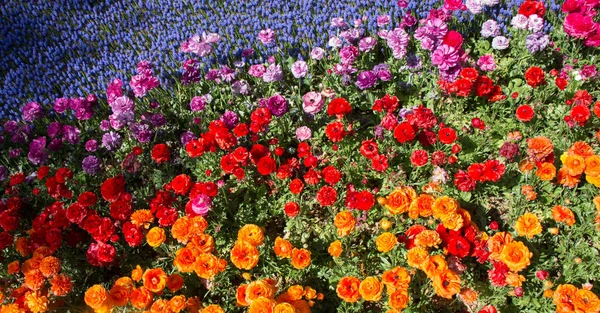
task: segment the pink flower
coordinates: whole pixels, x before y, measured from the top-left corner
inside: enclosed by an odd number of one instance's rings
[[[269,28],[262,30],[259,33],[258,38],[263,44],[267,45],[273,43],[275,40],[275,35],[274,31]]]
[[[159,86],[158,78],[152,76],[140,75],[136,75],[132,77],[130,82],[130,86],[133,90],[135,96],[139,98],[144,96],[148,91],[155,88]]]
[[[321,95],[322,94],[312,91],[305,94],[302,99],[303,99],[303,108],[305,112],[311,114],[315,114],[319,112],[322,108],[324,103],[324,100]]]
[[[447,70],[454,66],[458,63],[459,56],[457,51],[455,48],[445,44],[443,44],[434,51],[432,55],[432,63],[438,66],[440,70]]]
[[[248,74],[255,77],[262,78],[266,70],[266,68],[261,64],[257,64],[251,66],[248,71]]]
[[[590,16],[585,16],[580,13],[570,13],[565,19],[563,23],[564,31],[570,36],[578,38],[584,39],[591,35],[596,29],[596,25]]]
[[[296,132],[296,136],[299,141],[302,141],[310,139],[312,137],[312,133],[311,129],[305,126],[300,126],[302,127],[297,128]]]
[[[306,62],[299,60],[294,63],[291,68],[292,73],[295,78],[301,78],[305,76],[308,72],[308,67]]]
[[[496,64],[493,55],[483,55],[478,59],[477,64],[480,68],[481,70],[486,71],[492,71],[496,69]]]
[[[192,210],[197,214],[204,216],[206,216],[212,205],[212,201],[210,197],[204,194],[198,194],[192,201]]]

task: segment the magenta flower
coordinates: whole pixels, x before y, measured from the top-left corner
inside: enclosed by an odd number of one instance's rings
[[[295,78],[301,78],[307,75],[308,71],[308,67],[306,62],[299,60],[292,65],[291,69],[292,73]]]
[[[455,48],[447,45],[443,44],[434,51],[432,55],[432,63],[438,66],[440,70],[446,70],[456,65],[458,61],[459,57],[458,53]]]
[[[198,194],[192,201],[192,206],[191,204],[192,209],[195,213],[200,215],[202,216],[206,216],[211,208],[212,206],[212,199],[208,196],[204,194]]]
[[[324,100],[321,95],[322,94],[312,91],[305,94],[302,99],[303,99],[303,110],[307,113],[311,114],[315,114],[319,112],[322,108],[324,103]]]
[[[275,34],[273,30],[269,28],[266,29],[262,30],[259,33],[258,38],[263,44],[268,45],[275,42]]]

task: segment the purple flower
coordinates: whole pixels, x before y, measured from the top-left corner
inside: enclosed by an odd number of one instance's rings
[[[126,96],[123,96],[116,98],[110,105],[113,113],[117,113],[128,112],[134,110],[135,106],[133,100]]]
[[[220,119],[225,125],[228,129],[232,129],[236,127],[239,123],[239,119],[238,115],[234,112],[229,110],[226,110],[224,114],[222,115]]]
[[[80,130],[76,127],[69,125],[64,125],[63,127],[63,131],[64,135],[63,136],[63,140],[72,145],[76,145],[79,144],[80,138]]]
[[[225,65],[222,65],[219,73],[222,80],[223,80],[226,82],[232,82],[235,77],[235,70],[232,69]]]
[[[10,121],[5,122],[3,126],[4,131],[10,134],[14,133],[18,128],[19,127],[17,122],[13,120],[8,120]]]
[[[276,94],[272,96],[267,100],[266,106],[274,116],[280,117],[284,115],[288,110],[287,103],[286,99],[282,96],[278,94]]]
[[[206,104],[203,97],[199,96],[194,96],[196,97],[193,97],[190,103],[190,108],[192,112],[198,112],[203,110]]]
[[[343,18],[339,17],[336,17],[331,19],[331,26],[335,28],[346,28],[347,26],[347,25]]]
[[[165,116],[159,113],[157,113],[152,115],[150,120],[153,126],[157,128],[159,128],[165,125],[167,121],[166,120]]]
[[[41,165],[46,161],[48,157],[48,153],[46,149],[46,137],[42,136],[31,141],[29,145],[29,150],[28,157],[29,161],[35,165]]]
[[[110,105],[113,101],[119,97],[123,96],[122,87],[122,81],[118,79],[114,79],[109,85],[107,89],[107,101]]]
[[[75,117],[79,120],[86,120],[90,119],[93,115],[94,111],[93,112],[92,102],[91,102],[84,98],[79,98],[75,99],[71,99],[71,107],[72,109],[75,113]]]
[[[94,139],[90,139],[85,143],[85,147],[88,152],[94,152],[97,150],[98,146],[98,142]]]
[[[376,84],[377,80],[377,76],[374,72],[370,71],[364,71],[358,74],[356,85],[362,90],[367,89],[372,87]]]
[[[398,0],[397,3],[398,6],[402,9],[404,9],[408,7],[408,1],[404,0]]]
[[[283,73],[280,65],[272,64],[266,69],[266,70],[263,76],[263,81],[268,83],[270,82],[281,81],[283,78]]]
[[[534,53],[540,51],[544,49],[548,46],[549,42],[549,36],[542,33],[533,33],[535,34],[531,34],[526,37],[526,48],[532,53]]]
[[[258,38],[263,44],[268,45],[275,42],[275,34],[273,30],[269,28],[266,29],[262,30],[259,33]]]
[[[135,96],[139,98],[145,96],[147,92],[159,86],[159,82],[156,77],[139,74],[132,77],[130,84]]]
[[[527,17],[521,14],[518,14],[512,18],[511,23],[512,26],[518,29],[526,29],[528,24],[529,20]]]
[[[359,55],[359,51],[356,47],[352,46],[347,46],[340,49],[339,54],[342,64],[350,64],[354,62],[355,58]]]
[[[325,50],[319,47],[316,47],[312,49],[311,54],[311,58],[315,60],[321,60],[324,56]]]
[[[70,109],[70,99],[66,98],[59,98],[55,100],[54,105],[53,107],[56,112],[60,114],[64,113],[67,109]]]
[[[43,116],[43,112],[41,107],[38,103],[34,102],[31,102],[27,104],[22,108],[22,112],[24,120],[29,121],[33,121],[39,119]]]
[[[385,39],[387,44],[392,50],[395,59],[400,59],[404,58],[406,54],[410,36],[401,28],[397,28],[392,31],[381,30],[380,35]]]
[[[492,47],[497,50],[504,50],[508,48],[509,46],[509,39],[503,36],[496,36],[492,41]]]
[[[188,130],[189,131],[183,132],[180,138],[182,145],[184,145],[184,146],[190,141],[196,139],[196,137],[193,132],[192,132]]]
[[[388,15],[378,15],[376,21],[378,27],[382,27],[388,25],[391,21],[390,16]]]
[[[491,20],[488,20],[482,24],[481,34],[483,38],[494,37],[500,35],[500,29],[498,24],[496,21],[489,19]]]
[[[200,215],[205,216],[207,215],[212,206],[212,199],[208,196],[204,194],[200,193],[192,200],[192,206],[191,204],[192,209],[195,213]]]
[[[322,108],[324,104],[324,100],[321,95],[322,94],[312,91],[305,94],[302,99],[303,99],[303,110],[307,113],[311,114],[315,114],[319,112]]]
[[[597,75],[597,70],[595,65],[584,65],[580,73],[585,79],[593,78],[594,77]]]
[[[446,70],[456,65],[459,57],[458,53],[454,47],[444,44],[443,44],[434,51],[432,55],[432,64],[437,65],[440,70]]]
[[[468,11],[473,14],[479,14],[483,12],[483,10],[484,6],[480,0],[466,0],[465,5]]]
[[[244,80],[236,80],[232,85],[232,90],[235,95],[239,95],[239,94],[243,95],[247,95],[249,93],[250,89],[250,85]]]
[[[55,138],[51,140],[52,141],[48,144],[48,148],[52,151],[56,151],[60,150],[63,146],[63,142],[62,140],[58,138]]]
[[[10,150],[9,155],[12,158],[16,158],[20,156],[21,152],[21,150],[17,148],[15,149]]]
[[[98,157],[94,156],[88,156],[82,160],[82,167],[85,173],[89,175],[94,175],[100,171],[102,164],[102,162]]]
[[[529,16],[528,20],[527,29],[530,31],[535,32],[541,32],[544,26],[544,20],[536,14],[534,14]]]
[[[302,141],[310,139],[312,137],[312,133],[311,129],[305,126],[302,126],[296,129],[296,138],[300,141]]]
[[[121,144],[122,144],[122,140],[121,136],[117,133],[112,131],[109,132],[104,134],[102,138],[102,146],[108,150],[108,151],[112,151],[117,149],[120,148]]]
[[[111,126],[110,125],[110,121],[106,120],[102,120],[100,123],[99,127],[101,131],[107,131],[109,130]]]
[[[375,139],[377,139],[382,140],[384,137],[384,128],[382,126],[378,125],[374,127],[374,135]]]
[[[459,64],[455,65],[455,66],[445,70],[440,69],[439,71],[441,76],[444,80],[452,82],[456,80],[460,74],[461,69],[462,71],[462,66]]]
[[[211,81],[215,81],[218,83],[220,83],[219,76],[219,72],[221,72],[217,69],[210,69],[205,75],[205,79]]]
[[[47,127],[47,133],[50,138],[53,138],[61,134],[62,132],[62,125],[58,122],[51,122]]]
[[[372,50],[375,46],[376,44],[376,40],[372,37],[365,37],[361,39],[359,43],[359,50],[362,51],[368,51]]]
[[[442,19],[433,17],[427,20],[425,26],[427,29],[429,34],[432,35],[437,38],[437,40],[441,41],[447,33],[448,29],[447,25]]]
[[[8,170],[2,165],[0,165],[0,181],[3,181],[7,179],[8,177]]]
[[[301,78],[306,76],[308,72],[308,67],[306,62],[299,60],[292,65],[291,69],[292,73],[295,78]]]
[[[248,57],[252,56],[255,52],[255,50],[251,48],[246,48],[242,50],[242,52],[241,56],[244,57]]]
[[[333,49],[340,48],[342,45],[342,40],[339,38],[335,36],[332,36],[329,40],[327,45],[333,48]]]

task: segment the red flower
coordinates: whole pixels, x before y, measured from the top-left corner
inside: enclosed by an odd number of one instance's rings
[[[251,119],[250,130],[255,133],[258,133],[264,130],[266,126],[270,123],[272,116],[270,111],[266,108],[259,108],[252,112],[250,117]]]
[[[476,186],[476,181],[474,181],[468,173],[462,170],[459,170],[454,176],[454,183],[460,191],[466,192],[474,190]]]
[[[78,198],[78,202],[81,206],[86,207],[93,206],[97,201],[97,196],[92,192],[87,191],[80,194],[80,196]]]
[[[50,170],[51,169],[47,166],[42,166],[38,169],[37,174],[38,181],[39,180],[41,180],[45,178],[48,174]]]
[[[489,77],[485,76],[479,76],[476,81],[475,84],[475,94],[480,97],[486,97],[491,95],[494,90],[494,84],[492,80]]]
[[[422,166],[426,165],[428,162],[428,153],[424,150],[419,149],[421,150],[415,150],[411,155],[410,160],[413,166],[421,167]]]
[[[485,181],[489,181],[496,182],[502,177],[505,171],[505,165],[501,163],[497,160],[487,160],[484,164],[484,173]]]
[[[78,224],[81,223],[86,216],[87,214],[87,209],[83,206],[78,203],[74,203],[67,208],[66,214],[66,218],[72,223]]]
[[[415,132],[413,128],[407,121],[401,123],[395,128],[394,132],[394,136],[398,142],[403,143],[408,142],[414,140],[416,136]]]
[[[298,203],[294,202],[289,202],[285,204],[284,209],[285,212],[288,217],[292,217],[292,218],[298,215],[300,211],[300,207]]]
[[[299,144],[297,150],[297,154],[299,158],[303,158],[307,156],[311,155],[311,148],[309,144],[305,142],[303,142]]]
[[[262,175],[265,176],[269,175],[275,171],[277,166],[276,162],[273,158],[269,156],[265,156],[260,159],[257,165],[258,172]]]
[[[590,117],[591,116],[591,112],[587,105],[575,105],[572,109],[570,115],[573,120],[578,123],[579,126],[584,126],[587,121]]]
[[[398,101],[397,97],[386,94],[383,98],[379,99],[376,100],[374,104],[372,109],[375,111],[380,112],[384,110],[389,113],[393,112],[397,109],[398,105]]]
[[[257,164],[259,160],[263,157],[268,156],[270,152],[269,151],[268,147],[265,146],[260,144],[254,144],[251,149],[250,152],[250,157],[251,161],[253,164]]]
[[[490,305],[486,305],[488,306],[484,306],[478,313],[497,313],[497,310],[494,306]]]
[[[485,122],[479,118],[473,118],[471,121],[473,127],[477,129],[484,130],[485,128]]]
[[[444,127],[439,130],[438,135],[440,142],[444,143],[445,144],[453,144],[457,137],[455,130],[449,127]]]
[[[304,181],[308,184],[311,185],[315,185],[318,184],[321,178],[321,177],[320,173],[316,171],[312,168],[311,168],[305,173],[304,177]]]
[[[191,139],[185,146],[186,153],[187,153],[189,157],[194,158],[201,156],[204,152],[204,147],[202,143],[202,139]]]
[[[19,173],[17,174],[11,175],[10,178],[9,184],[11,187],[14,186],[18,185],[24,182],[25,178],[25,177],[24,173]]]
[[[247,124],[243,123],[240,123],[235,127],[233,131],[236,137],[240,138],[241,137],[245,136],[249,133],[249,129]]]
[[[544,83],[545,83],[544,71],[539,67],[531,66],[525,73],[525,78],[527,82],[527,84],[534,88]]]
[[[543,3],[542,2],[534,1],[525,1],[520,7],[517,14],[521,14],[527,17],[528,17],[534,14],[538,15],[539,17],[543,17],[546,11]]]
[[[448,253],[463,258],[469,255],[470,247],[470,243],[466,239],[461,236],[456,235],[454,236],[450,236],[448,239]]]
[[[439,150],[437,151],[435,151],[432,155],[431,163],[435,166],[440,166],[447,162],[447,158],[444,152]]]
[[[110,204],[110,215],[113,219],[123,221],[128,220],[131,215],[133,211],[132,207],[130,202],[120,199]]]
[[[360,153],[368,159],[371,159],[377,155],[378,155],[378,146],[376,142],[372,139],[368,139],[370,140],[364,140],[361,145],[360,149]]]
[[[457,79],[454,83],[458,90],[457,95],[459,96],[466,97],[470,95],[472,87],[472,84],[470,80],[464,79],[460,78],[462,79]]]
[[[57,182],[63,184],[68,180],[72,179],[73,177],[73,173],[70,169],[66,168],[59,168],[56,173],[55,175],[56,179]]]
[[[443,39],[442,45],[443,44],[447,44],[445,45],[451,46],[457,49],[461,47],[463,42],[463,38],[461,34],[460,33],[453,30],[449,30],[451,31],[448,31]]]
[[[356,209],[367,211],[371,209],[375,203],[373,195],[368,191],[364,190],[366,191],[357,192],[355,195],[356,201],[357,199],[356,205]]]
[[[342,116],[351,112],[352,108],[346,99],[342,98],[335,98],[329,103],[327,111],[329,116],[342,115]]]
[[[475,82],[479,76],[478,71],[474,68],[463,68],[460,73],[460,76],[461,78],[469,80],[471,82]]]
[[[344,129],[344,125],[342,122],[336,121],[327,125],[326,130],[326,135],[333,143],[341,141],[345,136],[346,132]]]
[[[530,121],[534,118],[535,114],[535,113],[534,109],[530,106],[526,104],[518,107],[516,111],[516,116],[518,120],[522,122],[526,122]]]
[[[328,184],[333,185],[340,181],[341,177],[341,172],[338,170],[333,166],[328,166],[323,169],[321,173],[322,173],[323,178]]]
[[[115,202],[125,190],[125,180],[122,175],[118,175],[118,176],[105,180],[100,189],[101,194],[104,199],[109,202]]]
[[[437,119],[433,113],[434,112],[430,109],[422,106],[417,107],[419,108],[414,109],[412,113],[406,115],[406,121],[411,125],[419,129],[430,129],[437,124]]]
[[[337,198],[337,193],[335,189],[329,186],[324,186],[317,192],[316,199],[322,207],[323,206],[328,206],[332,205],[336,202]]]
[[[506,277],[509,271],[509,268],[503,263],[498,261],[494,261],[493,264],[493,269],[489,270],[488,271],[488,276],[493,286],[498,287],[502,287],[506,285]]]
[[[189,190],[191,187],[191,180],[190,176],[183,174],[181,174],[177,176],[171,181],[171,186],[174,192],[179,195],[186,195]]]
[[[592,102],[592,96],[585,90],[577,90],[573,98],[573,101],[575,105],[584,105],[589,106]]]
[[[169,147],[165,144],[158,144],[153,147],[153,148],[151,152],[151,156],[154,161],[159,164],[169,161],[170,157]]]
[[[557,87],[561,90],[563,90],[567,87],[568,83],[569,82],[565,79],[560,77],[558,77],[555,79],[555,83]]]
[[[301,193],[304,187],[303,181],[297,178],[291,181],[290,184],[289,189],[290,187],[290,192],[293,194],[297,194]]]
[[[232,154],[227,154],[222,157],[220,161],[220,165],[224,172],[228,174],[233,174],[236,168],[238,168],[237,162],[235,160]]]
[[[426,147],[431,146],[437,141],[436,135],[433,131],[427,130],[423,130],[419,133],[418,138],[418,140],[422,145]]]
[[[137,227],[130,222],[125,222],[122,227],[122,230],[125,241],[127,242],[129,246],[134,247],[141,245],[143,242],[144,237],[142,232],[141,229]]]
[[[385,171],[388,167],[388,161],[385,155],[381,154],[376,156],[371,159],[372,163],[372,166],[376,171],[381,172]]]

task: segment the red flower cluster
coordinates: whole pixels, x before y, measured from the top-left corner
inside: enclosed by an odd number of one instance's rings
[[[358,192],[353,190],[348,190],[345,201],[345,205],[350,209],[356,209],[366,211],[370,210],[373,206],[375,202],[374,197],[372,193],[366,190]]]
[[[493,81],[488,76],[482,75],[481,77],[475,68],[465,68],[461,70],[459,78],[453,82],[449,82],[442,79],[438,80],[438,86],[444,91],[450,94],[455,94],[462,97],[468,97],[473,93],[477,96],[487,98],[489,102],[494,102],[507,98],[502,92],[500,85],[494,85]]]
[[[567,105],[573,105],[570,114],[564,117],[565,122],[572,128],[576,125],[583,127],[587,122],[591,116],[591,111],[589,107],[593,101],[592,97],[587,91],[583,90],[578,90],[575,94],[572,99],[567,100]],[[593,109],[595,114],[599,116],[600,111],[600,107],[597,102]]]
[[[536,1],[528,0],[521,4],[517,14],[521,14],[527,17],[528,17],[534,14],[538,15],[539,17],[543,17],[545,14],[546,10],[542,1]]]
[[[250,117],[251,121],[250,126],[250,130],[254,133],[259,133],[265,130],[269,124],[271,120],[272,116],[270,111],[266,108],[258,108],[252,112]]]
[[[502,177],[505,172],[505,165],[496,160],[488,160],[484,163],[476,163],[469,166],[467,171],[459,170],[454,176],[454,183],[460,191],[466,192],[474,190],[476,187],[477,182],[483,183],[488,181],[497,182]]]
[[[469,256],[474,256],[476,251],[476,245],[478,230],[470,223],[464,223],[463,227],[456,231],[446,229],[443,224],[439,224],[436,230],[440,236],[443,244],[447,249],[449,254],[462,258]]]

